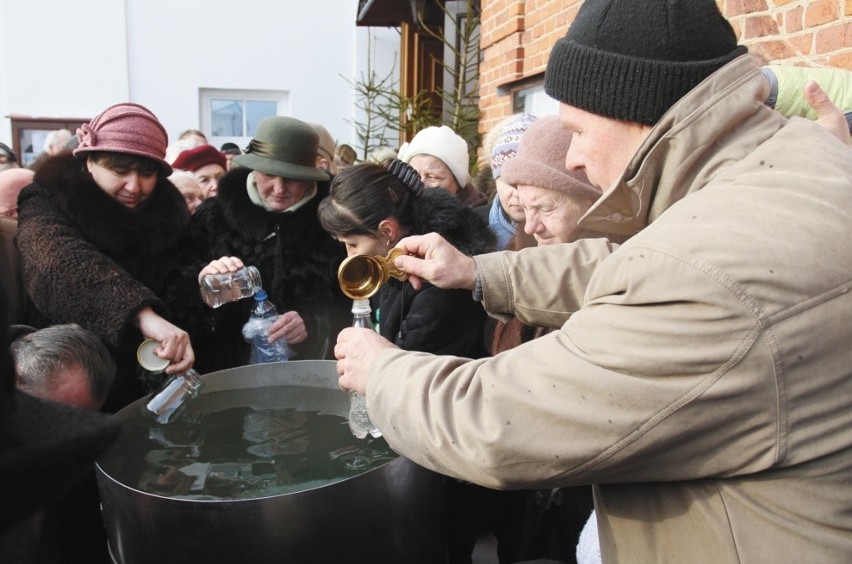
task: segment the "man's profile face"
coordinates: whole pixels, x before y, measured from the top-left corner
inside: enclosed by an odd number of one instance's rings
[[[614,182],[620,179],[630,161],[651,130],[651,126],[604,117],[560,102],[559,107],[560,121],[565,128],[572,132],[572,139],[566,158],[566,168],[573,172],[585,172],[590,182],[605,192]]]

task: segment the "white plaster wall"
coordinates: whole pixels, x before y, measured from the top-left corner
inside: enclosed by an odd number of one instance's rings
[[[0,41],[2,52],[0,71],[0,114],[3,118],[0,137],[5,142],[11,142],[10,124],[6,116],[12,114],[45,117],[75,118],[92,116],[115,100],[127,99],[128,91],[124,2],[113,0],[64,1],[60,0],[0,0]]]
[[[343,77],[357,79],[366,60],[366,35],[374,34],[374,64],[389,65],[398,60],[399,39],[396,29],[355,27],[358,0],[309,1],[299,0],[15,0],[0,0],[0,140],[11,145],[10,113],[38,117],[90,117],[111,104],[127,100],[146,105],[161,119],[173,141],[182,130],[200,126],[199,88],[289,91],[289,107],[284,113],[308,121],[323,123],[340,142],[355,143],[354,129],[346,120],[356,119],[354,93]],[[376,45],[391,52],[377,53]]]

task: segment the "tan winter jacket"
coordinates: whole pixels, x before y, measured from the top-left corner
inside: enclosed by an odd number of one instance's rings
[[[561,324],[560,330],[489,359],[473,361],[398,351],[384,351],[373,363],[367,389],[370,414],[393,448],[422,465],[453,476],[497,488],[546,487],[594,483],[604,562],[852,562],[852,171],[852,151],[811,121],[785,118],[763,106],[767,86],[754,60],[744,55],[713,74],[663,116],[620,180],[587,215],[582,226],[620,234],[640,232],[618,248],[601,240],[476,257],[485,279],[485,303],[491,313],[514,313],[531,324]]]

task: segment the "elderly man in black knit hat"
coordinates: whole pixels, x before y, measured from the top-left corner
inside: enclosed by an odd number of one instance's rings
[[[581,227],[628,238],[620,247],[604,239],[585,239],[569,244],[466,257],[432,234],[399,242],[407,255],[394,261],[416,285],[426,280],[441,287],[470,288],[493,316],[513,314],[528,324],[557,327],[555,332],[489,359],[469,360],[401,351],[367,331],[345,329],[335,349],[342,388],[366,392],[370,416],[395,451],[441,473],[497,488],[548,487],[593,483],[604,562],[844,562],[852,560],[852,257],[848,203],[852,197],[852,160],[847,146],[811,120],[785,117],[762,104],[769,90],[758,61],[747,54],[713,0],[585,0],[566,36],[554,46],[546,70],[545,89],[560,102],[561,123],[573,133],[565,167],[585,173],[604,193],[580,221]]]

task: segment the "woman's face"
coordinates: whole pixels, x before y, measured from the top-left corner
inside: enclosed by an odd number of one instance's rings
[[[520,184],[518,188],[518,196],[525,212],[525,219],[524,230],[527,234],[533,235],[539,246],[573,242],[577,239],[579,231],[577,223],[592,202],[587,203],[576,201],[570,197],[565,192]]]
[[[194,172],[197,180],[204,194],[204,198],[208,198],[216,196],[218,192],[218,180],[225,174],[225,169],[218,164],[212,163],[201,167]]]
[[[312,180],[291,179],[283,177],[269,175],[255,170],[255,180],[259,195],[269,208],[275,211],[284,211],[300,201],[305,195],[313,182]]]
[[[524,209],[519,200],[518,195],[518,190],[499,178],[495,180],[496,188],[500,203],[507,216],[515,223],[523,223],[525,219]]]
[[[135,209],[150,198],[157,184],[157,172],[146,173],[133,170],[125,170],[113,169],[97,163],[91,159],[87,159],[87,168],[94,180],[105,193],[129,209]]]
[[[423,183],[426,188],[442,188],[454,195],[461,189],[452,172],[446,164],[441,160],[431,155],[421,154],[411,158],[409,163],[419,174]]]
[[[204,195],[197,180],[191,176],[181,176],[172,179],[173,183],[181,193],[189,209],[190,213],[194,213],[196,209],[204,199]]]
[[[338,238],[337,240],[345,244],[347,256],[362,255],[379,255],[384,256],[388,251],[387,243],[378,236],[358,234],[360,235],[350,235]]]

